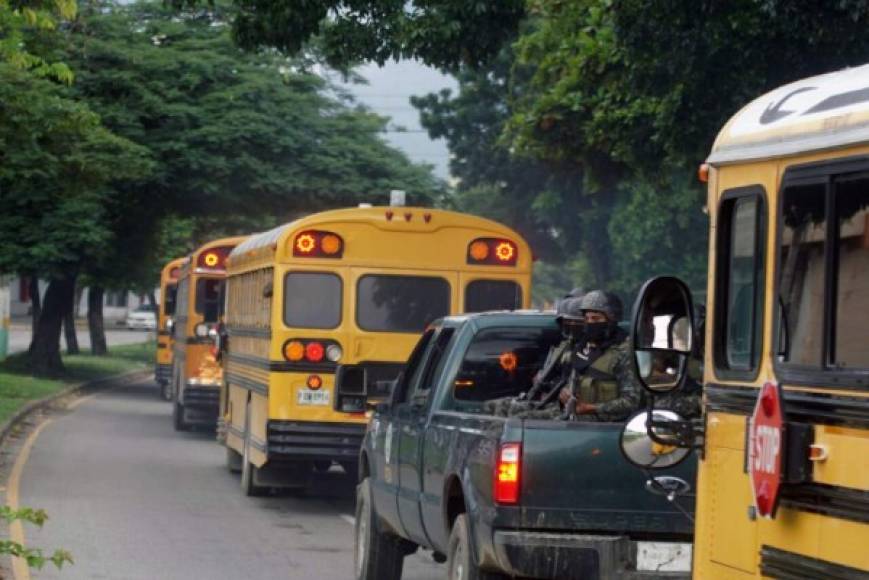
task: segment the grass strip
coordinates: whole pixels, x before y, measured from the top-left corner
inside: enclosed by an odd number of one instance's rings
[[[153,364],[156,346],[152,340],[138,344],[122,345],[111,347],[108,356],[99,357],[88,354],[70,355],[62,356],[66,371],[63,377],[55,379],[40,378],[31,376],[26,363],[26,354],[12,355],[0,364],[0,423],[4,422],[23,406],[30,402],[53,394],[70,385],[96,380],[139,369],[144,369]]]

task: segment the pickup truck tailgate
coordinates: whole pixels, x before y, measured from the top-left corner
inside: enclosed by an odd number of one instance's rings
[[[632,530],[641,534],[660,533],[691,534],[692,522],[663,496],[646,491],[646,475],[624,459],[619,448],[619,439],[622,428],[621,423],[607,423],[525,420],[523,429],[520,503],[522,526],[527,529],[552,531],[593,530],[601,532],[616,531],[630,534]],[[696,472],[696,460],[692,456],[674,469],[655,472],[655,476],[677,476],[690,484],[693,492]],[[693,497],[682,496],[677,500],[680,506],[693,512]]]

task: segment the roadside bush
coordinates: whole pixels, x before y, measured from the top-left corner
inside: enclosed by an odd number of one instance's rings
[[[20,543],[10,540],[0,540],[0,554],[8,555],[22,558],[30,568],[42,569],[46,563],[51,562],[60,570],[65,563],[74,564],[71,554],[67,551],[60,549],[55,550],[50,556],[45,554],[41,548],[28,548]],[[0,516],[9,524],[18,521],[41,527],[49,517],[44,510],[26,507],[18,509],[14,509],[8,506],[0,506]]]

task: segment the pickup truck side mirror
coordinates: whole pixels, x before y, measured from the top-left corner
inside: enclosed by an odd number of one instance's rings
[[[690,292],[682,281],[674,277],[658,277],[647,281],[639,293],[634,308],[631,345],[636,373],[642,385],[653,394],[662,394],[674,391],[684,384],[688,360],[691,355],[695,339],[693,305]]]

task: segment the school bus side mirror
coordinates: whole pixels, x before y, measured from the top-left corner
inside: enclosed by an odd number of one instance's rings
[[[170,335],[174,333],[175,322],[173,318],[168,318],[165,323],[165,329]]]
[[[638,295],[634,308],[631,345],[635,370],[642,385],[653,394],[662,394],[674,391],[684,384],[688,360],[691,354],[695,335],[692,298],[686,285],[678,278],[666,276],[654,278],[646,282]]]
[[[638,412],[627,420],[620,437],[620,448],[624,457],[632,464],[643,469],[663,469],[672,467],[682,462],[691,452],[690,443],[686,445],[684,430],[688,423],[677,414],[671,411],[660,410]]]

